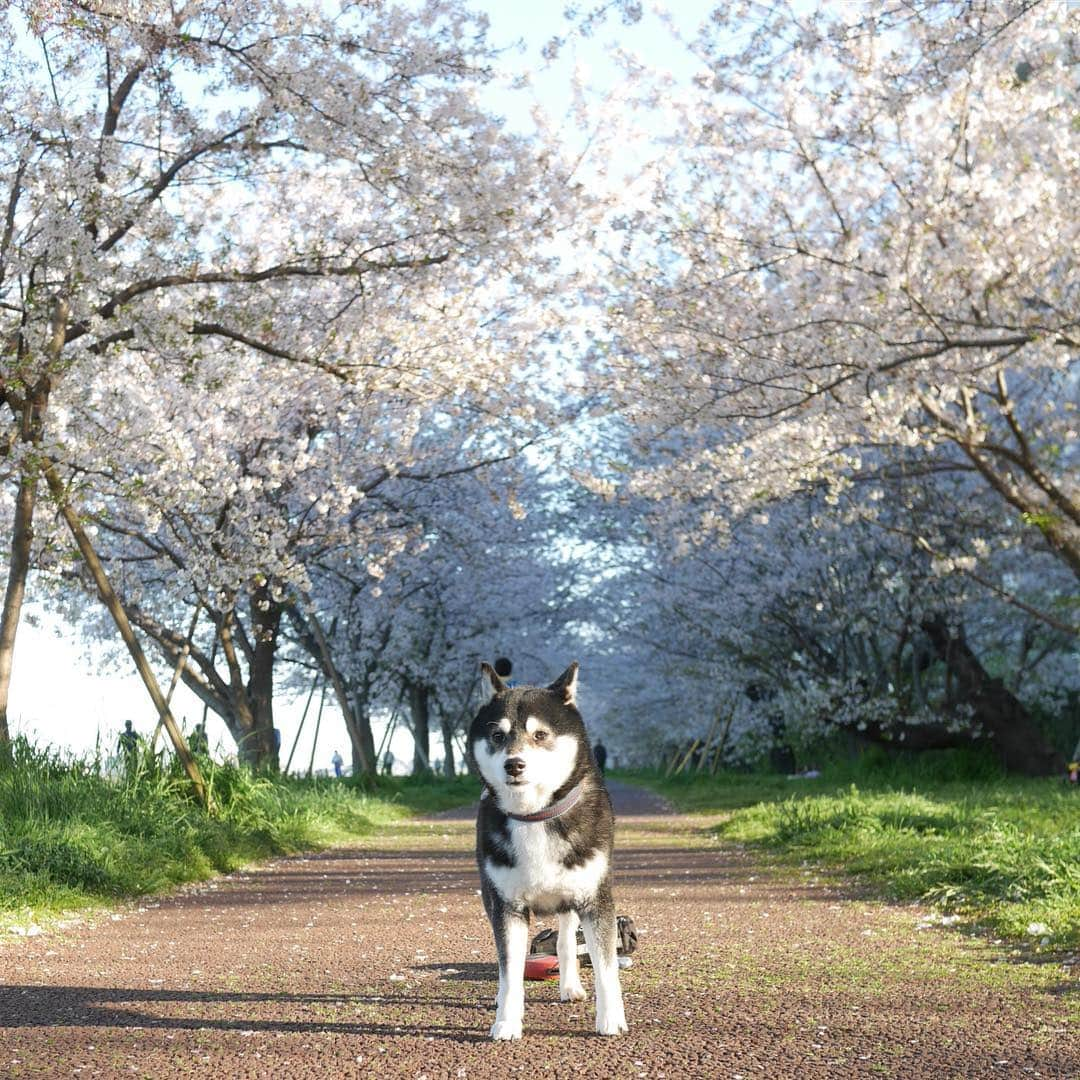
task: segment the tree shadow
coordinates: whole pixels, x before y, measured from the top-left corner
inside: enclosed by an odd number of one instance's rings
[[[193,991],[114,987],[8,985],[0,986],[0,1033],[6,1028],[80,1028],[194,1030],[304,1034],[370,1035],[388,1038],[412,1036],[480,1043],[486,1043],[491,1002],[451,997],[384,994],[303,994],[252,992]],[[307,1020],[259,1016],[261,1005],[275,1012],[286,1012],[290,1006],[336,1011],[365,1006],[394,1008],[397,1023],[334,1019],[329,1016]],[[422,1021],[409,1025],[401,1024],[400,1007],[458,1009],[463,1015],[463,1024]],[[215,1006],[230,1014],[226,1017],[213,1015]],[[154,1005],[165,1007],[166,1016],[153,1011]],[[192,1015],[180,1015],[189,1008]]]

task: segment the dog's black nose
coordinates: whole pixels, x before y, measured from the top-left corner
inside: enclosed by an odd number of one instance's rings
[[[512,777],[517,777],[525,770],[525,760],[519,757],[511,757],[506,759],[504,766],[508,775]]]

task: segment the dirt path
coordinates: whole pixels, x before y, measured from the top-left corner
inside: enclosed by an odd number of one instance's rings
[[[284,860],[60,933],[0,946],[0,1077],[362,1077],[459,1078],[534,1076],[768,1078],[865,1077],[1080,1077],[1077,988],[1057,966],[1011,963],[1003,950],[944,931],[917,928],[922,912],[872,902],[809,871],[770,873],[755,856],[716,843],[701,819],[670,815],[655,797],[618,787],[617,907],[637,919],[641,945],[634,967],[622,974],[631,1034],[615,1040],[593,1036],[591,1005],[559,1004],[555,983],[529,984],[523,1041],[496,1045],[487,1041],[495,991],[493,947],[477,895],[469,814],[412,822],[380,842]]]

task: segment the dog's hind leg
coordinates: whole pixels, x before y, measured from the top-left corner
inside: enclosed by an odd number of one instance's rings
[[[521,1038],[524,1007],[524,969],[528,946],[528,912],[522,915],[504,907],[493,922],[499,964],[499,984],[497,1000],[496,1018],[490,1033],[494,1040],[516,1040]]]
[[[595,974],[596,998],[596,1032],[605,1035],[615,1035],[627,1031],[617,957],[617,935],[614,905],[610,892],[605,891],[598,895],[595,907],[582,912],[582,922],[587,946]]]
[[[580,979],[577,949],[577,930],[580,920],[576,911],[560,912],[558,918],[557,950],[559,970],[560,1001],[582,1001],[587,997]]]

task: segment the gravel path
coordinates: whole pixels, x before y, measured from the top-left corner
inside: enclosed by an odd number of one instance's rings
[[[999,947],[938,929],[918,929],[925,912],[878,903],[811,870],[770,871],[757,855],[715,842],[706,819],[672,815],[656,796],[612,784],[618,815],[616,906],[637,920],[641,948],[623,979],[630,1035],[612,1040],[594,1036],[591,1004],[559,1004],[555,983],[528,983],[524,1040],[511,1044],[488,1042],[495,990],[494,949],[477,894],[470,813],[409,822],[389,837],[308,857],[287,858],[57,933],[9,942],[0,948],[0,1077],[315,1077],[504,1078],[509,1076],[719,1078],[903,1077],[1080,1077],[1077,984],[1058,965],[1018,963]]]

